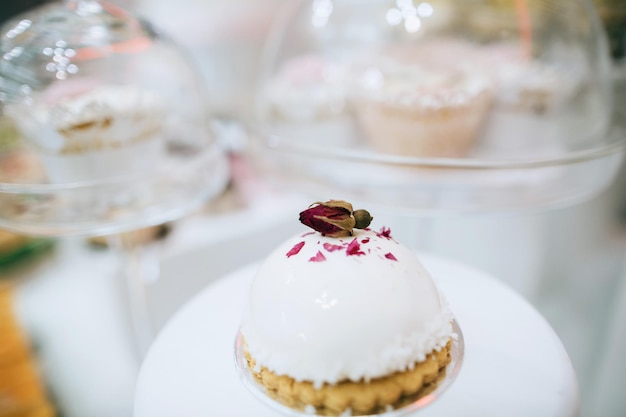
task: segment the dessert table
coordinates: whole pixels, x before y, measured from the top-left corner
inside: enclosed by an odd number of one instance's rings
[[[458,415],[484,417],[506,415],[510,417],[542,416],[551,417],[575,417],[579,415],[579,396],[577,382],[569,357],[557,335],[540,314],[520,296],[496,279],[481,271],[436,255],[420,254],[424,265],[432,274],[447,298],[464,335],[465,351],[462,368],[456,380],[441,398],[414,414],[426,417]],[[240,380],[234,362],[234,343],[249,285],[258,265],[254,263],[243,267],[212,283],[183,306],[170,320],[151,347],[141,369],[135,394],[134,417],[197,416],[273,416],[277,413],[263,404],[250,393]]]

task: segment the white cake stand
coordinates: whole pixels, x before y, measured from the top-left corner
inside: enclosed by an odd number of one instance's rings
[[[440,399],[416,413],[421,416],[512,417],[540,416],[545,417],[575,417],[579,415],[579,396],[576,378],[569,358],[558,337],[542,316],[521,297],[497,280],[483,272],[441,257],[423,254],[421,258],[447,297],[465,338],[465,353],[463,366],[456,380]],[[185,305],[168,323],[150,349],[141,369],[135,397],[134,417],[207,416],[275,416],[275,411],[265,406],[244,387],[235,369],[233,347],[249,285],[258,264],[253,264],[231,273],[208,287]]]

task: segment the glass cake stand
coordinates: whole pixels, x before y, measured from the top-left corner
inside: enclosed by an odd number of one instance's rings
[[[144,294],[144,273],[156,259],[145,258],[140,244],[127,232],[177,219],[193,211],[223,190],[229,176],[227,160],[213,138],[208,125],[210,119],[200,77],[177,46],[148,24],[113,3],[89,0],[69,0],[40,6],[5,23],[1,30],[0,85],[1,116],[14,133],[0,144],[0,165],[14,168],[0,170],[0,227],[24,234],[46,236],[82,236],[113,235],[112,242],[121,254],[130,297],[130,313],[140,353],[144,353],[153,335]]]
[[[452,324],[453,337],[450,350],[451,361],[445,369],[445,373],[438,379],[433,387],[425,387],[421,393],[416,398],[408,399],[404,402],[400,406],[381,413],[364,415],[383,417],[397,417],[412,413],[428,405],[440,397],[456,378],[461,368],[463,362],[464,348],[463,334],[455,319]],[[276,410],[282,415],[293,417],[300,417],[316,415],[313,410],[296,410],[285,405],[270,395],[267,391],[254,377],[250,371],[244,353],[244,342],[241,332],[238,332],[235,342],[234,357],[236,366],[241,380],[248,390],[259,400],[264,404]],[[361,414],[348,414],[352,415],[363,415]]]
[[[607,187],[614,178],[623,158],[625,132],[613,107],[611,62],[602,25],[590,3],[580,0],[517,0],[513,1],[389,0],[316,0],[287,5],[278,16],[265,49],[263,71],[260,75],[251,156],[261,171],[278,183],[319,196],[340,195],[362,206],[379,206],[421,215],[518,211],[568,205],[588,199]]]

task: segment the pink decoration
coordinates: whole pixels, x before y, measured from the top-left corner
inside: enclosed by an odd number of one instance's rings
[[[389,239],[392,239],[391,235],[391,231],[390,228],[385,228],[383,225],[380,232],[376,232],[377,236]]]
[[[286,255],[288,258],[299,253],[302,248],[305,244],[305,243],[306,242],[302,241],[293,246],[287,253]]]
[[[393,261],[397,261],[397,259],[391,252],[389,253],[388,253],[384,255],[386,259],[393,260]]]
[[[349,243],[347,247],[346,252],[348,256],[355,256],[365,255],[365,253],[364,252],[360,250],[360,245],[357,239],[355,238]]]
[[[324,255],[319,251],[318,250],[317,254],[309,259],[309,262],[321,262],[326,261],[326,259]]]
[[[333,252],[338,250],[342,250],[344,246],[342,245],[337,245],[326,242],[326,243],[323,244],[324,249],[329,252]]]

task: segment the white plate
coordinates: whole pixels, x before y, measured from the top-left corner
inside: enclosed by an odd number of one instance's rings
[[[416,413],[421,417],[450,416],[503,417],[573,417],[578,415],[579,400],[576,378],[568,356],[556,334],[539,313],[521,297],[497,280],[478,270],[440,257],[422,254],[421,258],[446,296],[464,335],[465,344],[464,363],[456,380],[439,399]],[[210,285],[179,310],[165,327],[151,348],[141,369],[135,397],[135,417],[277,416],[276,411],[259,401],[241,382],[233,358],[233,348],[249,286],[258,265],[254,264],[240,269]]]

